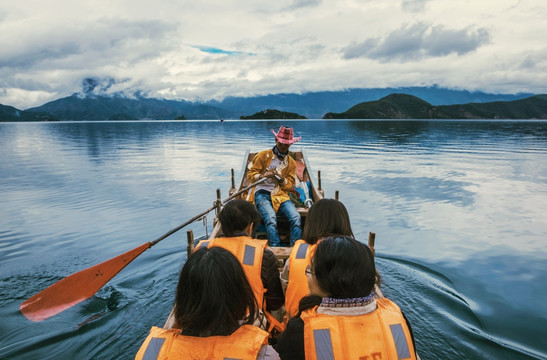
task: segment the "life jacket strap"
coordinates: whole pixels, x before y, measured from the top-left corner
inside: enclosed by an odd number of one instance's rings
[[[268,329],[267,331],[270,333],[270,337],[274,337],[281,333],[285,330],[286,326],[287,325],[279,321],[268,311],[264,311],[264,313],[267,319],[269,324]]]

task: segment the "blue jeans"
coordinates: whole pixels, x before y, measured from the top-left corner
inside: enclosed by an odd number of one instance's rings
[[[255,194],[255,203],[260,216],[262,219],[266,228],[266,234],[268,241],[268,245],[273,247],[280,246],[280,239],[277,227],[277,217],[272,205],[270,193],[264,190],[258,190]],[[288,200],[281,204],[278,210],[279,214],[286,217],[289,221],[290,227],[290,245],[293,246],[296,241],[301,238],[302,231],[301,224],[301,218],[292,201]]]

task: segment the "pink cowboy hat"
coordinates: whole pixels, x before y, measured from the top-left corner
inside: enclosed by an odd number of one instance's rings
[[[274,135],[277,141],[284,144],[292,144],[300,140],[302,138],[300,137],[293,138],[293,128],[289,128],[287,127],[281,126],[276,134],[272,128],[271,131]]]

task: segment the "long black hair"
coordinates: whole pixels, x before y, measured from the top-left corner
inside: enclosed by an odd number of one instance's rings
[[[337,235],[354,236],[352,230],[348,212],[343,203],[335,199],[330,199],[324,198],[313,204],[306,217],[306,221],[303,230],[302,237],[308,244],[315,244],[319,240],[327,236]]]
[[[222,229],[223,236],[230,237],[239,236],[250,224],[254,224],[260,222],[260,217],[256,208],[251,202],[240,199],[235,199],[228,202],[222,209],[219,214],[219,219]]]
[[[326,292],[333,298],[355,298],[368,296],[374,288],[376,272],[373,255],[368,247],[351,237],[347,236],[335,236],[326,238],[318,244],[313,258],[311,262],[311,269],[320,288]]]
[[[181,270],[177,287],[174,310],[175,326],[181,329],[181,334],[191,336],[203,336],[231,335],[241,324],[241,320],[245,324],[253,324],[258,308],[254,294],[241,265],[237,258],[230,252],[220,247],[204,248],[197,250],[190,256]]]

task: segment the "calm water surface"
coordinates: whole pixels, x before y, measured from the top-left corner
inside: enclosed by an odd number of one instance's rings
[[[178,272],[186,257],[186,235],[183,229],[142,254],[90,299],[38,324],[27,320],[19,311],[20,303],[54,282],[155,239],[213,205],[218,187],[226,198],[232,167],[239,179],[245,150],[260,150],[274,145],[270,129],[285,125],[293,126],[304,139],[292,147],[306,150],[314,175],[320,169],[323,188],[329,198],[339,189],[340,199],[349,210],[356,237],[365,242],[370,231],[376,233],[377,266],[383,277],[382,291],[402,308],[412,325],[421,359],[546,359],[547,351],[547,121],[419,121],[175,122],[148,122],[0,123],[0,359],[132,359],[152,325],[162,325],[172,305]],[[202,222],[186,227],[198,235],[206,233]],[[212,214],[207,223],[211,231]]]

